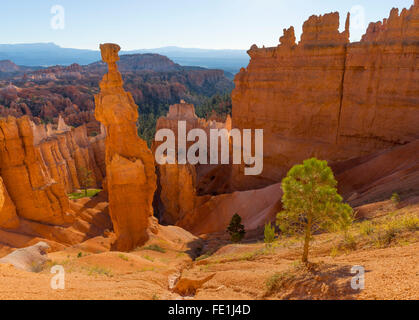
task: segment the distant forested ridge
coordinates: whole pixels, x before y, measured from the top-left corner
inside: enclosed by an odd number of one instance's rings
[[[28,115],[36,122],[56,123],[60,114],[68,125],[75,126],[88,124],[89,133],[96,134],[99,129],[99,125],[94,117],[94,95],[99,92],[99,83],[107,70],[105,63],[97,62],[83,66],[76,64],[34,69],[19,66],[10,61],[0,63],[0,72],[2,76],[0,82],[0,116],[6,117],[10,115],[17,117]],[[166,57],[156,54],[136,54],[132,55],[122,55],[118,65],[123,77],[125,89],[130,92],[139,108],[139,134],[149,142],[154,138],[155,124],[158,117],[166,114],[171,104],[179,103],[181,99],[195,105],[197,114],[201,117],[207,117],[211,115],[214,109],[218,115],[225,115],[231,112],[231,103],[230,94],[234,86],[233,82],[226,76],[223,70],[206,69],[199,67],[183,67],[175,63]]]

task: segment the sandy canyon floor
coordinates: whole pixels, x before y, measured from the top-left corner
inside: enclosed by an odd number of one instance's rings
[[[185,246],[185,235],[180,228],[167,227],[160,238],[151,239],[147,245],[129,253],[109,252],[109,239],[100,237],[92,239],[80,246],[49,254],[50,262],[37,272],[20,271],[10,265],[0,265],[0,299],[144,299],[148,300],[197,299],[406,299],[419,299],[419,234],[418,230],[419,204],[395,210],[389,202],[377,205],[374,213],[376,217],[371,220],[355,223],[347,237],[337,233],[314,235],[309,266],[300,265],[301,243],[297,238],[280,238],[268,248],[260,239],[249,239],[241,244],[231,244],[223,234],[203,236],[202,242],[194,240]],[[365,270],[365,289],[357,292],[351,288],[351,268],[356,265],[363,266]],[[50,272],[51,267],[58,264],[65,268],[65,290],[52,290],[50,284],[53,276]]]

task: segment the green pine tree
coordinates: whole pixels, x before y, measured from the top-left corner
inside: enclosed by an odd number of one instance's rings
[[[343,203],[342,198],[337,192],[337,182],[334,177],[333,173],[327,162],[314,158],[304,161],[303,165],[297,165],[292,168],[282,182],[282,187],[284,194],[282,200],[284,210],[277,215],[277,224],[282,232],[290,234],[300,233],[304,233],[304,247],[302,259],[304,263],[308,263],[309,246],[313,232],[320,230],[336,231],[342,229],[346,230],[351,224],[353,220],[353,209],[348,205]]]
[[[245,235],[246,232],[244,228],[244,225],[241,224],[242,218],[237,214],[235,214],[232,218],[230,224],[227,229],[227,231],[230,235],[231,239],[232,242],[237,243],[241,241]]]
[[[272,243],[274,242],[275,238],[275,229],[274,225],[270,224],[272,223],[270,222],[266,224],[265,223],[264,234],[264,241],[267,245],[268,246]]]

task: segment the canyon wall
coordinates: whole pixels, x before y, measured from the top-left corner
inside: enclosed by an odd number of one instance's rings
[[[263,226],[266,221],[272,221],[280,208],[280,201],[282,193],[280,183],[263,189],[243,192],[232,192],[229,184],[231,168],[230,164],[222,165],[200,164],[194,165],[193,164],[171,164],[157,165],[158,171],[158,205],[160,213],[160,219],[163,223],[174,224],[187,230],[197,235],[208,233],[225,231],[232,217],[236,213],[240,214],[246,229],[251,230]],[[158,118],[156,130],[165,129],[172,130],[178,144],[178,137],[179,121],[186,121],[186,132],[195,129],[201,129],[206,133],[208,162],[210,153],[210,129],[226,130],[231,131],[231,120],[228,116],[225,122],[220,122],[198,118],[195,113],[194,106],[183,102],[171,106],[166,117]],[[154,141],[153,147],[154,153],[161,142]],[[190,140],[187,144],[187,151],[195,142]]]
[[[57,182],[64,186],[67,193],[71,193],[83,187],[85,180],[86,171],[91,172],[91,182],[90,187],[101,187],[102,181],[105,174],[103,163],[103,156],[105,151],[104,144],[105,132],[95,137],[88,137],[87,133],[86,124],[76,128],[71,128],[66,126],[64,121],[60,117],[61,121],[56,130],[52,129],[51,124],[46,127],[42,125],[34,125],[35,138],[34,145],[39,148],[47,169],[51,177]]]
[[[233,127],[241,129],[264,129],[264,173],[259,177],[244,177],[242,166],[234,167],[232,183],[236,189],[241,190],[262,187],[281,180],[291,166],[313,156],[327,160],[332,163],[365,155],[380,150],[407,143],[419,138],[419,76],[417,59],[419,51],[419,6],[417,2],[408,10],[404,9],[399,16],[397,9],[393,9],[389,18],[382,23],[371,24],[361,42],[349,44],[349,14],[347,18],[345,31],[339,32],[339,14],[335,13],[311,17],[304,23],[301,40],[297,45],[293,27],[284,31],[278,46],[273,48],[259,48],[255,45],[248,51],[251,60],[247,68],[240,71],[235,78],[236,87],[233,92]]]
[[[89,199],[90,203],[87,207],[76,202],[69,201],[67,194],[79,188],[81,183],[80,168],[84,167],[93,171],[95,178],[93,183],[99,185],[103,176],[99,167],[96,163],[95,153],[101,154],[105,152],[101,145],[104,140],[104,133],[95,137],[87,137],[86,127],[74,128],[68,127],[61,118],[56,129],[51,125],[35,125],[28,116],[17,119],[13,117],[0,119],[0,250],[8,252],[14,248],[24,247],[35,243],[41,240],[47,241],[55,251],[70,245],[74,245],[96,236],[103,234],[103,230],[112,228],[107,211],[106,199],[99,197],[93,200]]]
[[[7,119],[0,119],[0,175],[3,179],[6,189],[16,208],[19,217],[34,221],[58,225],[62,225],[66,223],[70,217],[69,213],[69,202],[62,185],[53,180],[49,175],[41,154],[40,149],[35,147],[34,143],[33,124],[28,117],[24,117],[17,119],[10,117]]]
[[[107,63],[109,71],[104,76],[100,86],[101,92],[95,96],[96,107],[95,112],[96,119],[106,127],[106,138],[105,142],[106,150],[105,160],[106,168],[106,189],[108,193],[109,207],[109,213],[112,220],[117,239],[114,245],[115,249],[121,251],[129,251],[146,242],[148,238],[147,230],[149,226],[149,221],[153,214],[153,208],[152,204],[156,187],[156,176],[153,156],[145,141],[138,137],[136,123],[138,116],[138,108],[133,99],[131,94],[124,90],[122,78],[116,64],[119,59],[118,54],[120,47],[114,44],[101,45],[101,49],[103,61]]]
[[[4,228],[8,229],[17,228],[19,225],[19,219],[16,212],[16,208],[9,195],[5,186],[2,178],[0,176],[0,228]]]
[[[222,166],[218,165],[209,165],[195,164],[171,164],[157,165],[159,180],[159,206],[161,214],[160,218],[163,223],[174,224],[181,219],[187,214],[193,212],[195,205],[195,201],[199,193],[211,193],[210,188],[220,190],[220,185],[214,186],[214,178],[210,179],[219,173]],[[211,129],[224,129],[231,130],[231,118],[228,116],[225,122],[218,122],[214,120],[208,120],[200,118],[196,115],[194,105],[181,101],[181,103],[170,106],[168,114],[164,117],[159,118],[156,125],[156,131],[163,129],[169,129],[174,133],[176,144],[179,142],[178,137],[179,121],[184,121],[186,124],[186,134],[194,129],[201,129],[206,133],[207,155],[207,161],[209,164],[210,148],[210,133]],[[162,142],[154,141],[152,149],[154,154],[158,147]],[[187,140],[186,144],[187,150],[196,142]],[[224,181],[229,181],[224,174],[220,179]],[[176,151],[179,148],[177,144]]]

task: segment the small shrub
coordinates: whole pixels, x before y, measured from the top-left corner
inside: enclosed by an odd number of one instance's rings
[[[419,230],[419,217],[415,216],[407,216],[402,219],[401,223],[403,227],[403,229],[405,229],[409,231],[415,231]]]
[[[44,264],[40,264],[40,263],[33,262],[31,265],[31,271],[35,273],[39,273],[43,271],[44,267]]]
[[[337,247],[333,247],[331,250],[330,255],[333,259],[334,258],[339,255],[339,249]]]
[[[97,189],[88,189],[86,193],[86,191],[81,192],[77,192],[69,194],[68,195],[69,199],[72,200],[76,200],[81,199],[86,197],[91,198],[95,197],[99,193],[103,190]]]
[[[154,262],[154,259],[147,255],[146,255],[144,256],[143,257],[143,258],[152,262]]]
[[[355,250],[357,246],[357,242],[355,237],[352,233],[348,232],[345,232],[343,240],[343,248],[349,250]]]
[[[119,254],[118,257],[123,260],[126,261],[130,260],[129,259],[128,257],[122,254]]]
[[[166,251],[165,249],[156,244],[154,244],[143,248],[143,250],[147,250],[154,251],[162,253],[165,253]]]
[[[244,228],[244,225],[241,224],[242,218],[237,214],[235,214],[232,218],[230,224],[227,229],[227,231],[230,235],[232,243],[237,243],[241,241],[244,237],[246,232]]]
[[[270,292],[274,291],[275,287],[276,289],[281,278],[280,274],[276,273],[275,274],[268,278],[266,282],[266,288],[268,292]]]
[[[83,256],[82,252],[79,252],[77,256],[77,258],[81,258]]]
[[[78,173],[81,187],[83,188],[85,197],[88,197],[88,189],[92,187],[95,181],[93,171],[87,168],[83,167],[81,168],[79,168]]]
[[[398,226],[398,222],[392,221],[391,222],[386,225],[385,225],[384,229],[379,235],[379,242],[380,246],[386,246],[390,245],[392,241],[400,230]]]
[[[266,284],[266,288],[267,294],[270,294],[281,289],[287,281],[292,281],[295,277],[295,275],[294,275],[289,272],[285,272],[281,273],[276,273],[267,279]]]
[[[269,245],[274,242],[275,238],[275,228],[272,224],[271,226],[271,222],[265,224],[264,235],[264,242],[268,245]]]
[[[397,216],[395,214],[391,214],[383,221],[378,224],[374,227],[374,232],[370,233],[370,242],[376,246],[381,248],[389,246],[396,241],[399,235],[405,232],[414,232],[419,230],[419,217],[415,215]]]
[[[391,201],[396,205],[400,203],[400,197],[398,193],[393,193],[391,197]]]
[[[99,266],[94,266],[87,269],[88,273],[88,275],[98,274],[101,275],[105,275],[109,277],[113,277],[112,271],[109,269]]]
[[[178,252],[176,256],[176,258],[179,258],[187,256],[188,255],[184,252]]]
[[[239,260],[248,261],[252,261],[256,259],[258,257],[265,254],[266,252],[266,251],[262,249],[258,249],[258,250],[252,252],[244,253],[244,254],[240,256]]]
[[[360,234],[364,236],[368,236],[372,234],[374,231],[374,227],[372,222],[370,221],[363,221],[359,226]]]
[[[200,261],[208,258],[212,256],[211,255],[214,253],[210,251],[209,251],[195,259],[195,261]]]

